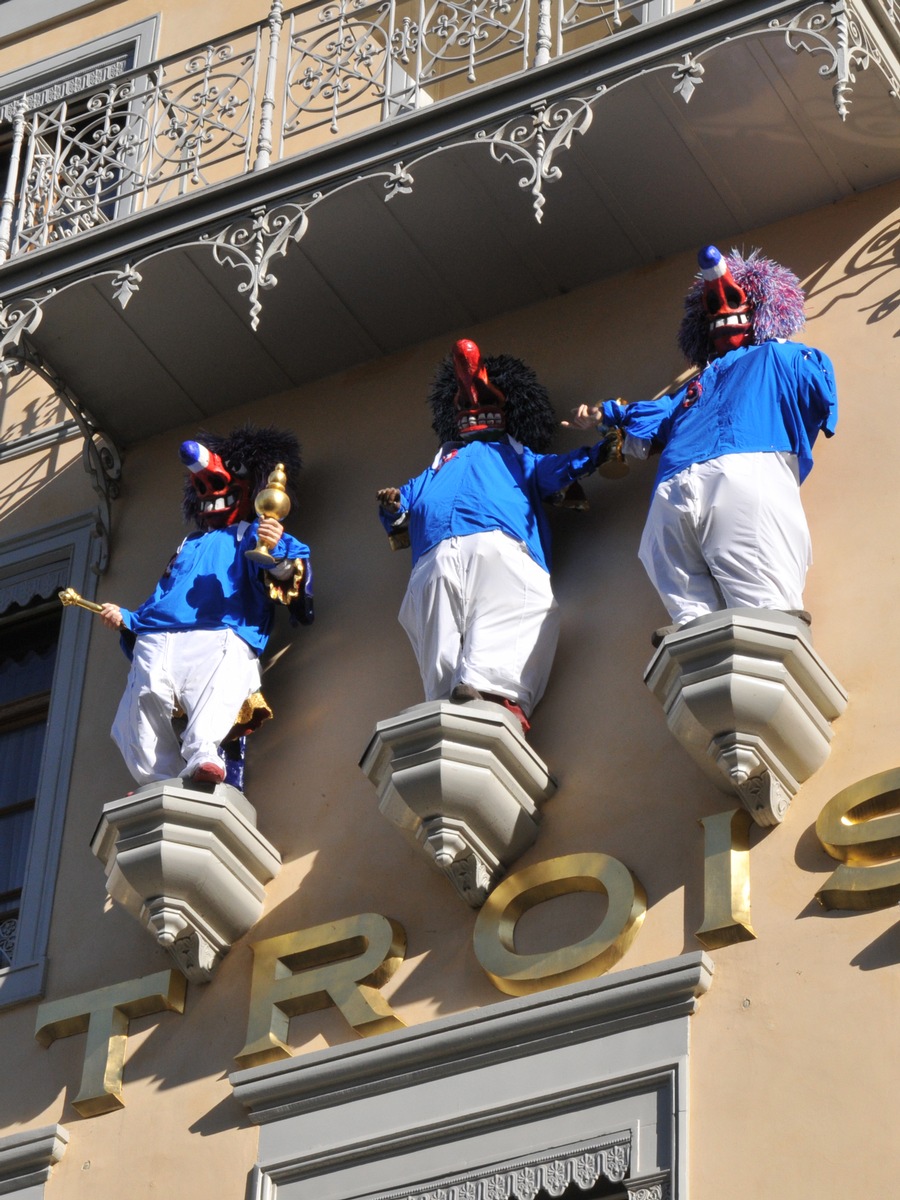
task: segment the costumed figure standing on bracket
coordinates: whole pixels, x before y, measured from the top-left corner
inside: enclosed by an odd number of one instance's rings
[[[529,367],[511,356],[483,357],[474,342],[463,338],[439,367],[429,398],[440,447],[429,468],[402,486],[377,491],[381,520],[396,546],[398,535],[406,530],[413,557],[412,573],[399,618],[413,645],[427,700],[487,700],[503,704],[528,730],[528,719],[546,688],[558,637],[558,607],[550,584],[549,524],[542,506],[610,456],[608,441],[564,454],[545,454],[558,421],[545,390]]]
[[[678,337],[680,348],[698,372],[669,396],[623,405],[615,401],[577,409],[573,423],[584,429],[594,422],[625,431],[625,452],[642,458],[652,451],[661,451],[654,493],[638,554],[674,624],[654,634],[656,645],[667,633],[709,613],[736,606],[786,611],[809,622],[809,614],[803,611],[803,588],[812,558],[809,532],[798,489],[812,467],[812,447],[819,432],[832,436],[838,417],[833,365],[822,351],[786,340],[804,327],[804,294],[794,273],[754,251],[745,258],[734,250],[727,258],[711,245],[698,254],[700,271],[685,300],[685,311]]]
[[[183,501],[185,520],[196,522],[200,531],[189,534],[176,551],[151,597],[134,611],[107,603],[99,609],[105,626],[121,631],[122,647],[133,663],[111,734],[138,784],[180,777],[198,783],[228,782],[242,788],[244,735],[271,714],[260,694],[260,656],[268,640],[276,604],[286,605],[294,622],[311,624],[313,617],[309,547],[283,531],[280,520],[290,508],[286,490],[300,466],[299,446],[293,433],[245,426],[224,437],[201,432],[201,441],[184,441],[178,453],[188,470]],[[180,737],[172,717],[185,720]]]

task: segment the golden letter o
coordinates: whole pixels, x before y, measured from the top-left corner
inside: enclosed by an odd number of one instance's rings
[[[634,940],[646,913],[646,894],[641,884],[619,860],[600,853],[583,853],[546,860],[510,875],[494,890],[479,913],[474,930],[474,950],[479,962],[497,989],[512,995],[523,995],[602,975],[620,960]],[[577,892],[599,892],[608,896],[608,911],[598,927],[586,938],[557,950],[538,954],[519,954],[515,948],[515,928],[520,916],[537,905],[554,897]]]

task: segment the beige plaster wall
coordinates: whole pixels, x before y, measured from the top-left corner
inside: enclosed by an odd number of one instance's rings
[[[68,411],[45,380],[27,369],[16,375],[0,378],[0,442],[9,457],[0,467],[0,537],[7,538],[20,531],[29,531],[58,519],[61,514],[83,511],[93,506],[94,496],[87,477],[81,469],[81,438],[68,436],[38,452],[15,454],[15,443],[47,432],[69,420]]]
[[[26,31],[22,40],[11,39],[0,48],[0,73],[28,62],[34,62],[81,45],[150,17],[160,15],[158,55],[164,57],[266,18],[270,5],[263,0],[244,3],[234,0],[211,4],[203,0],[180,0],[176,5],[167,5],[156,0],[115,0],[111,3],[100,3],[74,17]]]
[[[315,383],[214,422],[221,431],[248,419],[292,426],[305,446],[301,501],[287,524],[314,549],[318,610],[315,626],[275,638],[288,649],[265,678],[277,718],[251,746],[247,788],[263,832],[285,858],[258,925],[231,951],[211,986],[189,988],[186,1013],[136,1021],[128,1050],[124,1111],[86,1121],[72,1111],[85,1039],[75,1036],[42,1050],[32,1040],[36,1004],[0,1014],[3,1069],[22,1083],[0,1093],[0,1131],[61,1121],[71,1130],[70,1147],[47,1188],[48,1200],[110,1200],[120,1194],[123,1163],[134,1200],[160,1193],[240,1200],[257,1141],[226,1081],[246,1027],[252,941],[373,909],[403,923],[410,943],[406,962],[383,990],[409,1025],[502,1000],[473,958],[473,913],[378,814],[373,790],[356,765],[376,722],[421,699],[419,679],[396,615],[409,573],[408,553],[390,553],[375,515],[374,491],[422,470],[435,450],[423,401],[434,366],[455,336],[472,335],[486,351],[524,356],[547,385],[561,416],[583,399],[656,394],[682,369],[674,343],[683,293],[693,272],[693,252]],[[816,468],[803,490],[817,558],[806,589],[817,649],[851,694],[827,763],[801,790],[781,828],[752,831],[752,919],[759,940],[713,952],[716,976],[692,1023],[692,1200],[753,1200],[773,1189],[795,1198],[891,1193],[896,1165],[892,1122],[876,1115],[890,1102],[897,1041],[898,942],[895,911],[824,915],[812,899],[832,868],[814,835],[814,820],[828,798],[857,779],[897,765],[895,726],[900,636],[895,610],[900,568],[895,550],[893,477],[900,438],[895,413],[900,186],[896,185],[738,239],[790,265],[810,287],[808,341],[829,352],[836,366],[843,409],[837,439],[816,444]],[[622,968],[698,949],[693,933],[702,922],[703,846],[698,819],[731,806],[674,742],[641,674],[650,657],[649,633],[665,616],[635,557],[654,468],[639,464],[623,482],[587,480],[590,513],[554,513],[555,577],[564,623],[553,680],[534,721],[533,744],[561,780],[537,843],[519,865],[581,850],[600,850],[626,862],[648,890],[649,915]],[[102,870],[87,848],[102,805],[132,786],[106,734],[126,675],[115,637],[95,626],[52,929],[47,997],[55,999],[162,970],[169,962],[131,918],[106,903]],[[179,442],[197,431],[187,426],[133,448],[126,459],[122,500],[115,504],[112,557],[99,597],[134,606],[145,597],[181,536]],[[563,944],[590,921],[589,907],[559,900],[532,921],[534,944]],[[336,1013],[295,1018],[290,1036],[298,1054],[356,1037]],[[67,512],[66,487],[39,489],[41,519]],[[21,503],[0,513],[2,537],[25,528],[31,510]],[[0,496],[11,493],[7,483],[24,465],[0,466]],[[558,449],[579,440],[561,430]]]

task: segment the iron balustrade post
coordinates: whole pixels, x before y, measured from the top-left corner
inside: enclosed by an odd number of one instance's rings
[[[538,67],[550,62],[552,46],[552,19],[551,8],[552,0],[539,0],[534,59],[533,66]],[[557,0],[561,4],[562,0]]]
[[[7,174],[0,211],[0,258],[4,261],[10,257],[12,237],[12,225],[15,208],[22,146],[24,138],[25,126],[26,96],[22,96],[13,105],[13,133]]]
[[[260,110],[260,125],[257,143],[257,155],[253,169],[258,170],[264,169],[270,165],[273,146],[273,120],[275,105],[275,85],[280,38],[283,25],[283,0],[273,0],[267,20],[269,31],[269,45],[264,90]]]

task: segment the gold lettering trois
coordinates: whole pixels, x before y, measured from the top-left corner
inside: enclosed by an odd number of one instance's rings
[[[494,890],[475,921],[474,954],[496,987],[507,994],[522,995],[601,975],[621,959],[639,932],[648,906],[644,888],[624,864],[602,853],[583,853],[547,860],[511,874]],[[379,990],[402,963],[406,950],[406,933],[396,921],[372,912],[255,942],[247,1040],[236,1061],[246,1067],[292,1056],[288,1038],[290,1018],[334,1005],[359,1034],[367,1036],[405,1027]],[[891,906],[900,900],[900,767],[860,781],[832,798],[821,812],[815,829],[825,850],[841,864],[816,894],[824,908],[866,910]],[[123,1106],[123,1064],[129,1023],[134,1017],[184,1010],[186,979],[172,970],[40,1005],[34,1037],[46,1047],[58,1038],[87,1033],[81,1086],[72,1106],[83,1116],[95,1116]],[[756,937],[750,923],[749,816],[743,809],[730,809],[701,819],[704,836],[704,920],[696,936],[709,949]],[[606,913],[588,936],[548,952],[525,954],[515,950],[515,927],[521,917],[538,904],[575,892],[599,892],[607,898]]]

